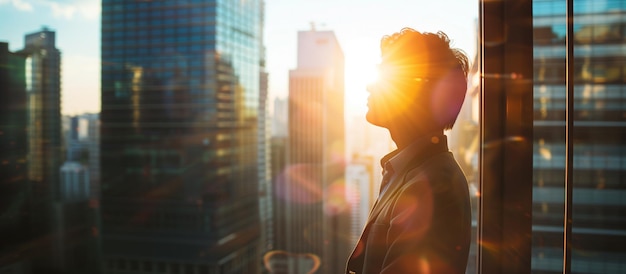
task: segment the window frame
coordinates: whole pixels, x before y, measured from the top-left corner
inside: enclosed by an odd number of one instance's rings
[[[481,139],[479,175],[481,180],[479,203],[477,273],[531,273],[532,217],[533,153],[533,27],[532,0],[516,0],[514,1],[479,1],[479,25],[481,72],[481,99],[480,103],[481,121]]]

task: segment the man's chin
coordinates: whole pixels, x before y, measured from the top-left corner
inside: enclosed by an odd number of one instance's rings
[[[371,112],[367,112],[365,116],[367,122],[368,121],[370,124],[381,127],[386,127],[384,121],[379,117],[370,113]]]

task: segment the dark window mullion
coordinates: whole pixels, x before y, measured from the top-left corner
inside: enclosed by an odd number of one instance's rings
[[[567,0],[566,5],[567,28],[566,31],[566,88],[567,92],[566,101],[566,121],[565,134],[566,138],[565,142],[566,148],[565,159],[566,157],[565,170],[565,181],[564,185],[565,191],[564,218],[563,265],[563,274],[571,274],[571,250],[572,228],[572,218],[573,178],[573,145],[574,101],[574,76],[575,72],[574,59],[574,46],[575,40],[573,28],[574,22],[573,0]]]

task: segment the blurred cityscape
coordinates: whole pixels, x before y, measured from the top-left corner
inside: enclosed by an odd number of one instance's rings
[[[380,158],[395,148],[386,130],[368,125],[363,117],[350,117],[345,111],[344,52],[334,31],[311,29],[297,32],[297,65],[289,74],[289,92],[287,98],[269,98],[264,37],[264,2],[260,0],[234,1],[187,1],[185,5],[160,1],[101,0],[101,113],[61,115],[61,49],[57,48],[55,30],[47,28],[24,34],[24,48],[11,52],[8,43],[0,41],[0,273],[190,273],[341,273],[377,196],[381,174]],[[572,273],[626,273],[626,123],[626,1],[575,0],[575,55],[574,246]],[[561,0],[533,0],[534,90],[532,273],[561,273],[563,238],[563,187],[565,155],[565,2]],[[473,59],[465,103],[454,128],[449,132],[451,149],[467,176],[472,197],[474,229],[478,224],[480,125],[480,57]],[[476,241],[473,242],[467,273],[476,273]]]

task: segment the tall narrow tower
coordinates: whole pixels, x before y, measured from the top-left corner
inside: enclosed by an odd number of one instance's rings
[[[27,101],[26,116],[28,152],[27,157],[27,169],[28,191],[31,198],[28,208],[30,212],[29,221],[30,237],[50,237],[50,244],[42,249],[42,255],[35,258],[33,263],[35,271],[62,271],[68,268],[66,249],[63,245],[63,219],[61,215],[62,210],[60,204],[60,172],[62,152],[61,147],[61,104],[60,52],[56,47],[56,33],[44,27],[42,30],[25,35],[24,42],[24,49],[18,52],[25,57],[25,82]]]
[[[289,72],[289,132],[287,154],[287,165],[282,183],[277,186],[277,191],[283,194],[282,206],[277,214],[283,214],[282,218],[284,233],[279,233],[278,247],[292,253],[312,253],[322,261],[319,273],[341,273],[348,254],[349,240],[338,236],[343,231],[348,231],[349,214],[347,209],[340,200],[345,186],[344,180],[344,59],[343,52],[333,32],[312,30],[298,32],[298,53],[297,68]],[[296,265],[294,270],[289,273],[299,273],[304,270]]]
[[[27,113],[28,137],[28,178],[33,184],[34,195],[40,197],[43,201],[44,197],[57,200],[57,191],[59,183],[59,169],[61,165],[61,90],[60,63],[61,53],[56,47],[55,32],[44,27],[43,30],[25,35],[25,48],[19,52],[26,57],[26,88],[28,104]]]

